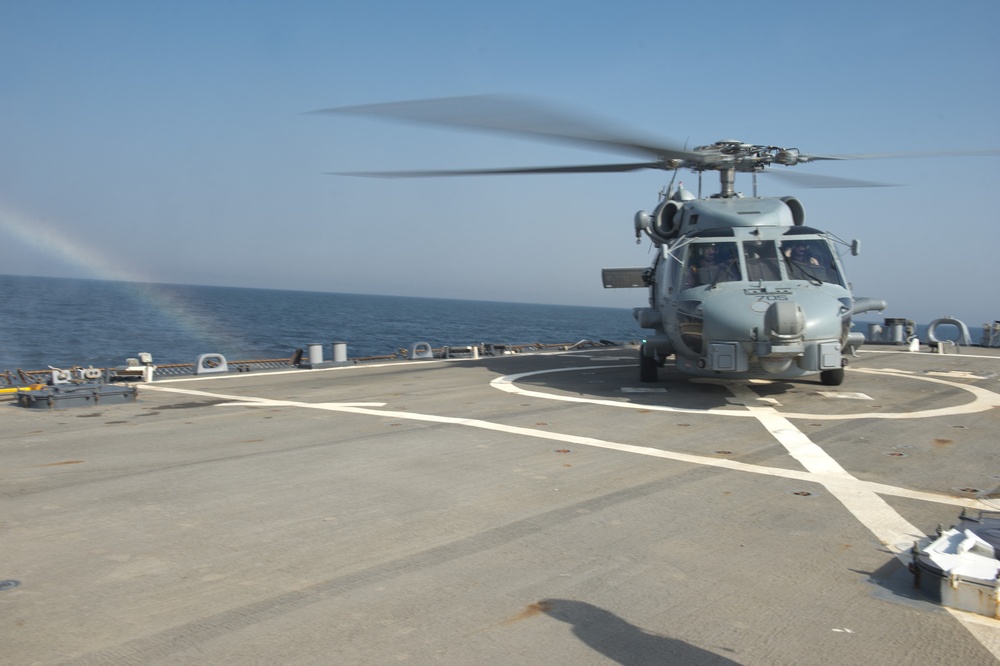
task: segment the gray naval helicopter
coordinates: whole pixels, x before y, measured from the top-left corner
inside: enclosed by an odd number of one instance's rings
[[[796,378],[818,373],[823,384],[838,385],[844,381],[845,352],[862,346],[864,335],[850,331],[853,314],[886,308],[884,300],[853,298],[835,247],[835,237],[806,225],[803,205],[794,197],[767,198],[741,196],[732,188],[734,171],[757,169],[780,159],[791,165],[805,157],[793,149],[749,145],[732,140],[694,149],[712,156],[700,163],[727,164],[719,170],[723,189],[710,198],[698,198],[680,186],[669,189],[652,213],[641,211],[635,215],[635,235],[646,234],[658,249],[652,267],[635,269],[603,269],[606,288],[644,286],[649,288],[649,306],[633,310],[640,327],[653,331],[643,341],[639,355],[640,381],[657,381],[658,369],[671,354],[680,373],[725,378]],[[737,158],[731,161],[718,159],[719,155]],[[857,254],[857,240],[850,247]]]
[[[884,300],[853,297],[835,244],[848,245],[829,233],[805,225],[804,205],[794,197],[757,197],[757,175],[774,166],[790,167],[822,160],[910,157],[994,155],[998,150],[892,154],[810,155],[796,149],[727,140],[689,150],[616,130],[524,100],[500,96],[475,96],[333,108],[314,113],[360,115],[509,133],[586,145],[646,157],[643,161],[596,165],[423,171],[339,172],[333,175],[405,177],[617,172],[653,169],[672,171],[687,169],[699,174],[698,196],[671,182],[652,213],[641,211],[633,218],[637,243],[645,233],[657,250],[651,267],[604,269],[602,275],[605,288],[647,288],[650,303],[632,311],[641,328],[649,330],[639,351],[639,377],[642,382],[658,381],[658,370],[671,355],[679,372],[702,377],[789,379],[819,374],[821,383],[833,386],[843,383],[848,356],[864,342],[863,334],[850,331],[854,314],[885,309]],[[781,172],[781,176],[807,187],[863,187],[883,184],[833,177]],[[720,192],[701,197],[701,177],[706,170],[719,173]],[[753,175],[753,196],[746,197],[734,190],[736,172]],[[849,244],[852,255],[858,253],[858,241]]]

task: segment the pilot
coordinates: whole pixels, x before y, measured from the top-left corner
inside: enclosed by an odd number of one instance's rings
[[[821,266],[819,261],[810,249],[809,244],[803,241],[792,242],[790,247],[783,252],[788,263],[789,275],[790,279],[799,279],[829,281],[826,271]]]
[[[717,247],[713,244],[710,244],[703,246],[700,257],[697,263],[697,267],[702,267],[713,266],[717,260]]]
[[[799,241],[792,244],[790,248],[785,251],[785,256],[792,262],[806,266],[819,266],[819,261],[811,253],[806,242]]]
[[[691,264],[685,277],[685,288],[698,285],[713,284],[717,282],[732,280],[731,272],[732,262],[721,262],[716,244],[705,244],[701,246],[699,258]]]

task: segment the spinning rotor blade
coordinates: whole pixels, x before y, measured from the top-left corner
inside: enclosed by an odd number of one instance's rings
[[[760,173],[765,176],[779,178],[800,187],[817,189],[826,188],[850,188],[873,187],[897,187],[893,184],[845,178],[823,175],[772,169]]]
[[[701,155],[656,140],[637,137],[612,129],[610,123],[590,120],[522,99],[499,95],[482,95],[340,107],[319,110],[312,113],[357,115],[434,124],[455,127],[526,135],[618,152],[666,159],[697,160]]]
[[[730,171],[749,173],[773,173],[806,187],[883,187],[892,185],[837,177],[770,171],[772,165],[793,166],[817,161],[838,160],[990,156],[1000,154],[1000,149],[904,153],[815,155],[803,153],[794,148],[750,144],[727,140],[689,150],[661,141],[614,128],[610,122],[586,119],[530,100],[500,95],[481,95],[338,107],[318,110],[312,114],[353,115],[526,136],[656,159],[652,161],[619,164],[483,169],[335,173],[331,175],[394,178],[491,175],[624,172],[645,169],[674,170],[678,169]]]
[[[645,169],[664,169],[663,163],[655,162],[636,163],[570,166],[480,169],[445,170],[395,171],[363,172],[331,172],[327,175],[350,176],[376,178],[450,177],[455,176],[539,174],[578,173],[604,173],[627,172]]]
[[[804,162],[826,160],[852,160],[875,159],[897,159],[920,158],[953,157],[971,157],[1000,155],[1000,147],[990,149],[983,149],[951,151],[910,152],[898,153],[843,154],[827,155],[802,155],[800,160]]]

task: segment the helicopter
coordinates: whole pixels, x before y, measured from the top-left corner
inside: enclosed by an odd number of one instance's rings
[[[771,171],[771,167],[791,167],[824,160],[912,157],[997,155],[1000,149],[922,153],[815,155],[793,148],[726,140],[690,149],[614,129],[609,124],[562,113],[526,100],[494,94],[328,108],[312,113],[357,115],[521,135],[600,148],[645,157],[642,161],[602,164],[482,169],[358,172],[335,172],[330,175],[394,178],[531,174],[626,172],[651,169],[675,172],[652,212],[638,211],[632,221],[637,244],[645,234],[656,248],[655,257],[650,267],[602,269],[604,288],[642,288],[648,290],[648,305],[632,309],[639,326],[648,331],[639,348],[638,371],[640,382],[658,382],[660,369],[672,355],[676,370],[687,375],[725,379],[792,379],[818,375],[822,385],[842,385],[849,358],[864,342],[863,333],[851,331],[853,315],[886,309],[884,299],[855,297],[846,278],[837,245],[847,246],[856,257],[860,242],[845,243],[832,234],[806,225],[805,207],[795,196],[758,197],[757,175],[768,171],[808,187],[867,187],[887,185],[837,177]],[[682,168],[698,174],[698,195],[673,182]],[[718,172],[719,192],[701,196],[703,172]],[[752,175],[754,192],[748,197],[735,190],[736,173]]]

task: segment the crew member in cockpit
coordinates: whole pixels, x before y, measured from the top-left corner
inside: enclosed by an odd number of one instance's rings
[[[783,251],[786,258],[789,271],[789,278],[794,279],[801,279],[824,280],[825,276],[818,259],[814,256],[806,242],[802,241],[797,241],[792,243],[790,247]]]
[[[731,258],[727,260],[720,255],[718,247],[714,244],[700,244],[700,254],[697,259],[690,264],[686,272],[684,282],[684,288],[700,285],[707,285],[739,279],[734,267],[735,261]]]

